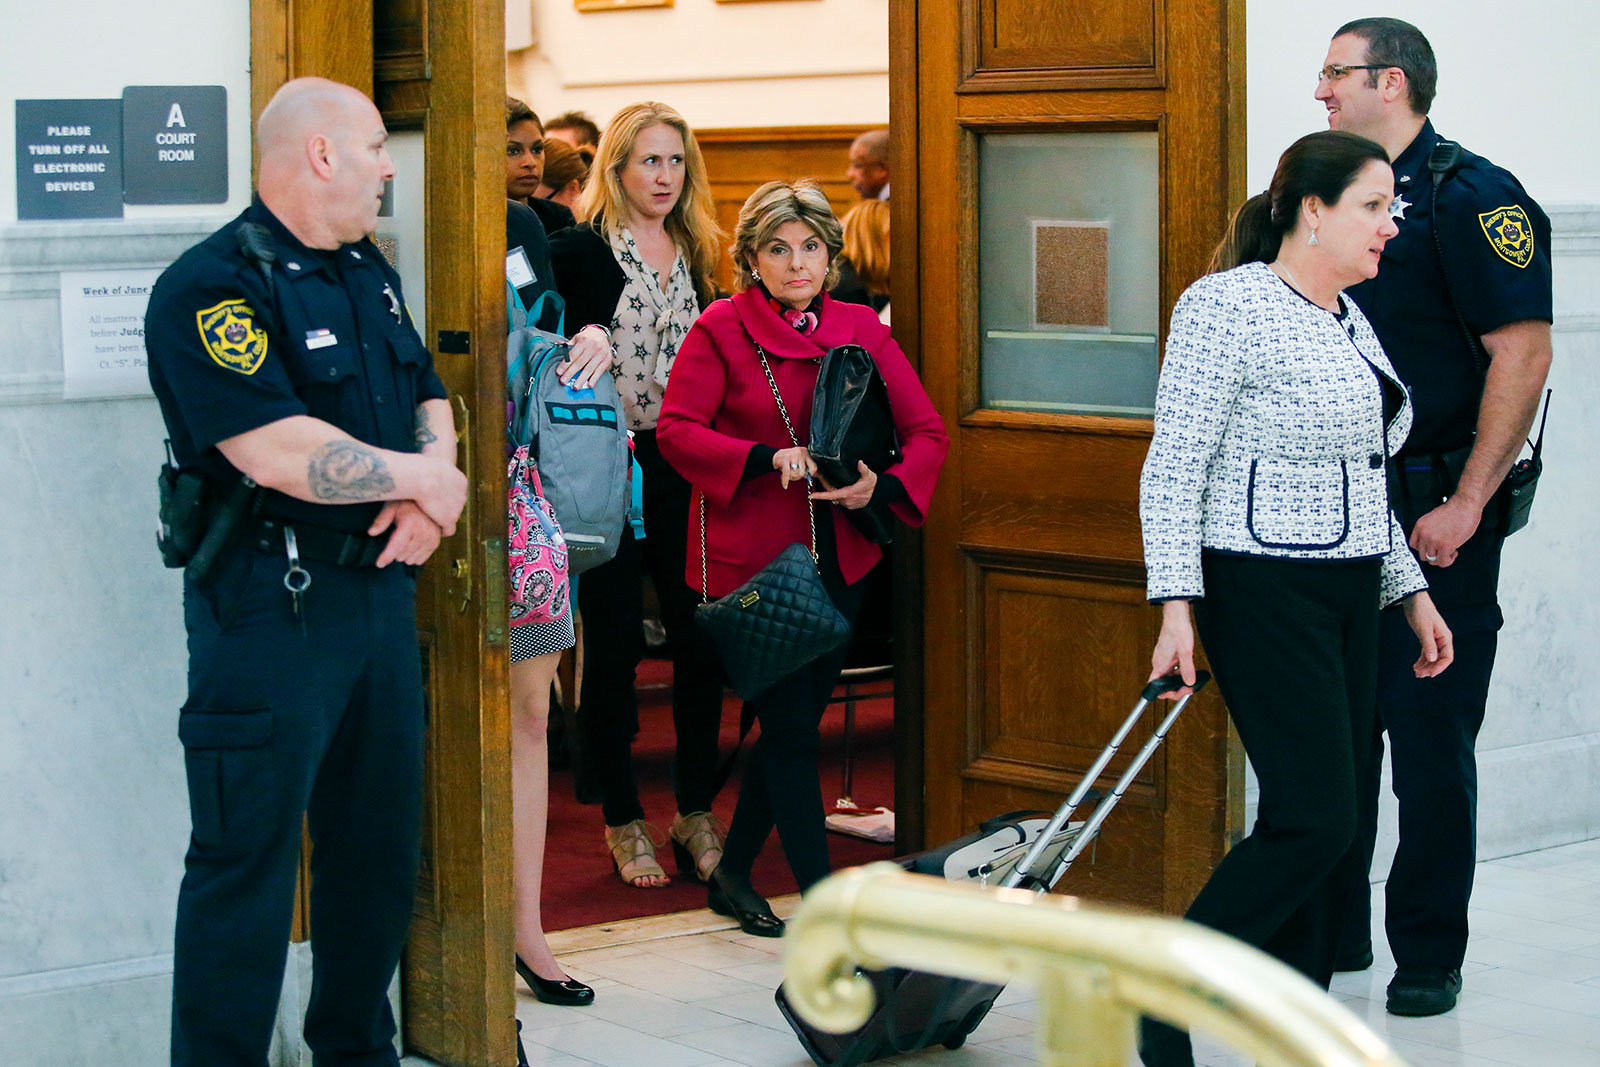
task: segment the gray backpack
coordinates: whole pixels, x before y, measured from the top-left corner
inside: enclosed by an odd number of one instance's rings
[[[569,350],[560,295],[552,291],[540,295],[532,310],[524,310],[514,291],[508,285],[511,331],[507,339],[509,428],[512,446],[527,443],[536,462],[545,495],[554,509],[568,547],[570,572],[575,575],[611,560],[617,552],[628,515],[631,457],[629,439],[616,386],[608,373],[587,389],[577,390],[561,383],[556,372]],[[553,302],[561,317],[555,334],[534,327],[546,302]]]

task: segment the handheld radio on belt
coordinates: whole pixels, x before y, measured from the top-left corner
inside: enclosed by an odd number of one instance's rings
[[[1432,175],[1433,201],[1429,224],[1446,292],[1458,324],[1465,338],[1480,378],[1486,378],[1490,359],[1481,339],[1467,324],[1451,284],[1438,227],[1440,190],[1446,178],[1455,172],[1461,161],[1462,147],[1456,142],[1441,139],[1431,149],[1427,165]],[[1519,459],[1507,474],[1503,486],[1496,496],[1500,498],[1501,537],[1507,537],[1523,528],[1529,520],[1539,477],[1542,472],[1542,439],[1552,390],[1547,389],[1538,437],[1529,441],[1532,457]],[[1404,462],[1402,477],[1420,475],[1437,477],[1437,490],[1445,497],[1453,493],[1469,451],[1471,446],[1435,457],[1414,457]],[[1435,502],[1417,512],[1417,516],[1439,503]],[[1434,494],[1417,493],[1425,498]]]
[[[196,470],[178,468],[168,439],[165,443],[167,457],[158,474],[158,514],[157,547],[166,568],[184,568],[185,577],[197,583],[204,581],[225,549],[232,544],[241,519],[260,508],[262,495],[256,482],[244,475],[223,493],[219,485]],[[259,271],[267,292],[266,306],[257,310],[270,331],[276,328],[275,288],[271,270],[276,258],[268,231],[261,224],[245,221],[236,228],[235,237],[241,252]]]

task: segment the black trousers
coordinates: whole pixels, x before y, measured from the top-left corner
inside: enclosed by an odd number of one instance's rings
[[[655,587],[673,662],[672,704],[676,741],[673,778],[679,812],[709,811],[716,791],[717,751],[723,692],[722,665],[708,633],[693,620],[701,596],[685,582],[691,487],[661,456],[652,430],[635,433],[635,452],[644,475],[643,496],[646,535],[641,541],[626,532],[616,558],[582,574],[576,586],[584,630],[584,661],[579,716],[586,769],[601,791],[604,820],[611,827],[644,817],[632,764],[631,745],[639,729],[635,684],[637,667],[644,654],[642,579],[648,573]]]
[[[1374,850],[1385,731],[1389,738],[1393,787],[1398,803],[1399,841],[1386,886],[1386,932],[1398,967],[1458,968],[1462,964],[1468,937],[1467,913],[1475,869],[1477,781],[1474,744],[1483,722],[1502,616],[1496,599],[1502,540],[1490,507],[1481,526],[1448,569],[1422,564],[1432,596],[1453,633],[1455,661],[1435,679],[1415,679],[1410,667],[1417,657],[1417,643],[1398,607],[1382,613],[1377,720],[1370,741],[1368,770],[1361,787],[1371,801],[1357,835],[1362,859],[1341,885],[1342,945],[1350,954],[1361,950],[1371,936],[1370,868]]]
[[[745,712],[753,715],[761,731],[744,764],[739,795],[726,840],[722,866],[734,877],[748,880],[753,864],[773,830],[777,830],[785,855],[802,893],[831,872],[819,770],[820,724],[850,649],[848,644],[789,675],[746,704]],[[839,611],[852,623],[860,609],[864,581],[845,587],[832,557],[831,535],[820,537],[824,579]],[[818,507],[819,532],[830,517],[828,510]]]
[[[308,561],[312,582],[304,595],[304,631],[292,613],[283,558],[238,548],[223,561],[213,582],[184,587],[189,651],[189,695],[180,717],[193,826],[177,908],[173,989],[172,1063],[186,1067],[264,1067],[283,981],[304,817],[313,839],[310,915],[313,935],[313,984],[304,1032],[318,1066],[393,1067],[395,1023],[386,997],[409,927],[418,862],[425,725],[412,579],[400,567],[349,569]]]
[[[1227,853],[1185,916],[1264,950],[1326,987],[1331,977],[1337,927],[1337,871],[1360,861],[1352,847],[1359,818],[1357,782],[1364,776],[1374,713],[1378,635],[1379,561],[1310,562],[1204,553],[1205,596],[1194,605],[1197,628],[1221,691],[1260,783],[1259,816],[1250,834]],[[1146,1020],[1141,1055],[1150,1067],[1193,1063],[1187,1033]]]

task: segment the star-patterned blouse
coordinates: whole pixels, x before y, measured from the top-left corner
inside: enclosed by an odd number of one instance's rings
[[[679,347],[698,316],[699,308],[688,262],[680,252],[675,257],[665,291],[662,287],[657,272],[647,265],[627,227],[618,227],[611,237],[611,248],[628,279],[609,325],[615,353],[612,370],[630,430],[649,430],[655,427],[668,378]]]

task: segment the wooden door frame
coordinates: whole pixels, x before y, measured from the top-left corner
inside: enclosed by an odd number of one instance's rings
[[[891,191],[891,280],[892,334],[920,375],[922,369],[920,326],[920,237],[918,139],[918,0],[889,0],[889,64]],[[894,697],[896,852],[901,855],[925,847],[925,639],[925,559],[922,532],[902,525],[894,555],[895,650],[896,654]]]
[[[427,270],[426,301],[427,342],[453,402],[470,496],[456,534],[441,546],[418,586],[419,635],[427,652],[430,723],[425,839],[432,847],[419,875],[416,914],[403,969],[403,1029],[406,1048],[448,1065],[510,1064],[515,1060],[508,652],[504,558],[504,282],[504,7],[470,0],[419,0],[422,32],[415,49],[374,60],[374,5],[324,0],[251,0],[252,121],[285,80],[315,74],[349,84],[374,97],[390,128],[421,130],[426,134]]]

